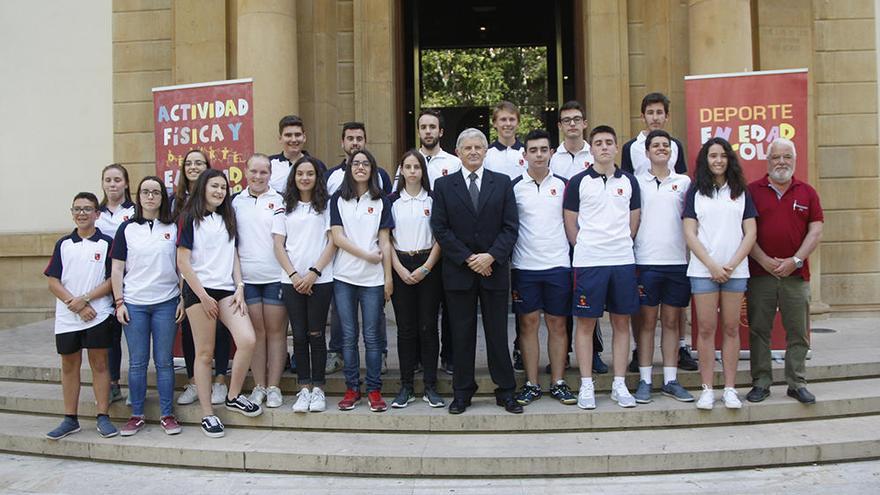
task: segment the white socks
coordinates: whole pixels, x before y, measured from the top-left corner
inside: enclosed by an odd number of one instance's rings
[[[613,380],[612,387],[616,387],[620,386],[624,387],[626,386],[625,381],[625,377],[621,376],[614,376]]]
[[[686,340],[682,338],[683,339],[679,339],[679,347],[682,348],[686,348]]]
[[[646,384],[651,385],[652,383],[652,367],[650,366],[644,367],[640,366],[639,368],[640,380],[645,382]]]
[[[663,369],[664,381],[664,385],[668,384],[669,382],[677,380],[677,367],[668,367],[664,366]]]

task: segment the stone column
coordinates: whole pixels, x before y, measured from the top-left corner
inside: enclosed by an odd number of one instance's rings
[[[690,75],[753,71],[752,22],[750,0],[689,0],[688,7]]]
[[[279,150],[277,123],[282,116],[299,112],[297,62],[297,41],[296,2],[287,0],[238,0],[234,10],[237,16],[236,78],[254,78],[255,150],[270,154]]]
[[[176,85],[227,79],[226,34],[226,4],[224,0],[192,0],[185,2],[172,2],[173,24],[173,79]]]
[[[585,35],[584,62],[587,112],[590,126],[605,124],[614,127],[620,139],[631,134],[629,127],[630,105],[627,6],[626,0],[585,0],[581,10],[582,14],[581,25]]]

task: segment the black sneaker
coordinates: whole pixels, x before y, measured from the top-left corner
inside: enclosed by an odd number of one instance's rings
[[[572,393],[567,383],[563,382],[553,385],[550,389],[550,395],[565,405],[573,405],[577,403],[577,396]]]
[[[262,414],[262,410],[260,406],[252,402],[242,394],[239,394],[236,398],[231,400],[227,397],[225,401],[225,405],[226,409],[240,413],[248,417],[255,417]]]
[[[519,394],[517,394],[515,398],[517,403],[524,406],[529,404],[534,401],[540,399],[543,394],[541,389],[539,385],[525,384],[522,388]]]
[[[408,405],[415,400],[414,394],[412,388],[408,386],[402,386],[399,392],[395,398],[392,402],[391,407],[394,408],[404,408],[408,406]]]
[[[566,354],[564,369],[567,370],[571,368],[570,359],[570,354]],[[548,363],[545,368],[545,373],[549,374],[553,373],[552,372],[551,364]]]
[[[698,364],[696,360],[692,357],[689,346],[679,347],[679,355],[678,368],[682,370],[690,371],[694,371],[698,370]]]
[[[217,416],[211,415],[203,418],[201,422],[201,427],[204,434],[209,437],[214,438],[219,438],[225,436],[224,426]]]
[[[627,370],[630,372],[637,373],[639,372],[638,349],[634,349],[632,353],[632,359],[628,366]]]
[[[521,373],[525,372],[521,352],[518,350],[513,350],[513,364],[514,372]]]
[[[424,392],[423,399],[430,407],[435,408],[445,407],[445,402],[443,398],[439,394],[434,387],[426,387]]]

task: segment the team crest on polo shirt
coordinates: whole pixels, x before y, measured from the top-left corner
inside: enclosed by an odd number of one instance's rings
[[[96,261],[100,261],[102,256],[100,252],[95,252],[94,255],[94,260]]]
[[[678,186],[677,184],[673,184],[671,187],[672,192],[673,191],[677,191],[678,190]]]
[[[520,166],[524,166],[524,159],[520,158],[519,160],[519,164]]]
[[[444,168],[443,170],[442,168],[442,176],[447,176],[448,174],[448,169]]]
[[[617,189],[617,194],[618,196],[622,196],[624,192],[622,187]]]
[[[424,212],[425,216],[430,216],[430,209],[426,208],[425,207]]]
[[[557,191],[556,188],[551,188],[550,190],[550,194],[551,196],[555,196],[557,195]]]
[[[125,221],[129,220],[129,216],[125,215],[123,217],[123,221]]]
[[[368,214],[372,214],[374,210],[374,208],[372,207],[367,207],[367,212]]]
[[[164,233],[164,237],[166,240],[170,240],[171,238],[171,236],[169,232],[166,232]]]
[[[270,203],[272,202],[268,203],[268,209],[273,210],[274,208],[274,203]]]
[[[584,164],[584,169],[589,168],[590,163],[586,160],[585,159],[583,166]]]

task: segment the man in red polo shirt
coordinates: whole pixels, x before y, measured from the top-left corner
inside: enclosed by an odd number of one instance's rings
[[[777,307],[781,313],[787,341],[785,361],[785,375],[788,386],[787,395],[805,404],[815,403],[815,396],[806,389],[805,360],[809,345],[806,334],[809,314],[809,268],[807,258],[820,242],[823,226],[823,214],[818,195],[812,186],[793,177],[796,164],[796,152],[794,144],[790,140],[779,138],[772,142],[768,151],[768,174],[763,178],[749,184],[749,190],[757,209],[757,241],[749,256],[748,313],[750,337],[751,373],[754,386],[746,397],[749,402],[760,402],[770,395],[769,388],[772,382],[770,338]]]

